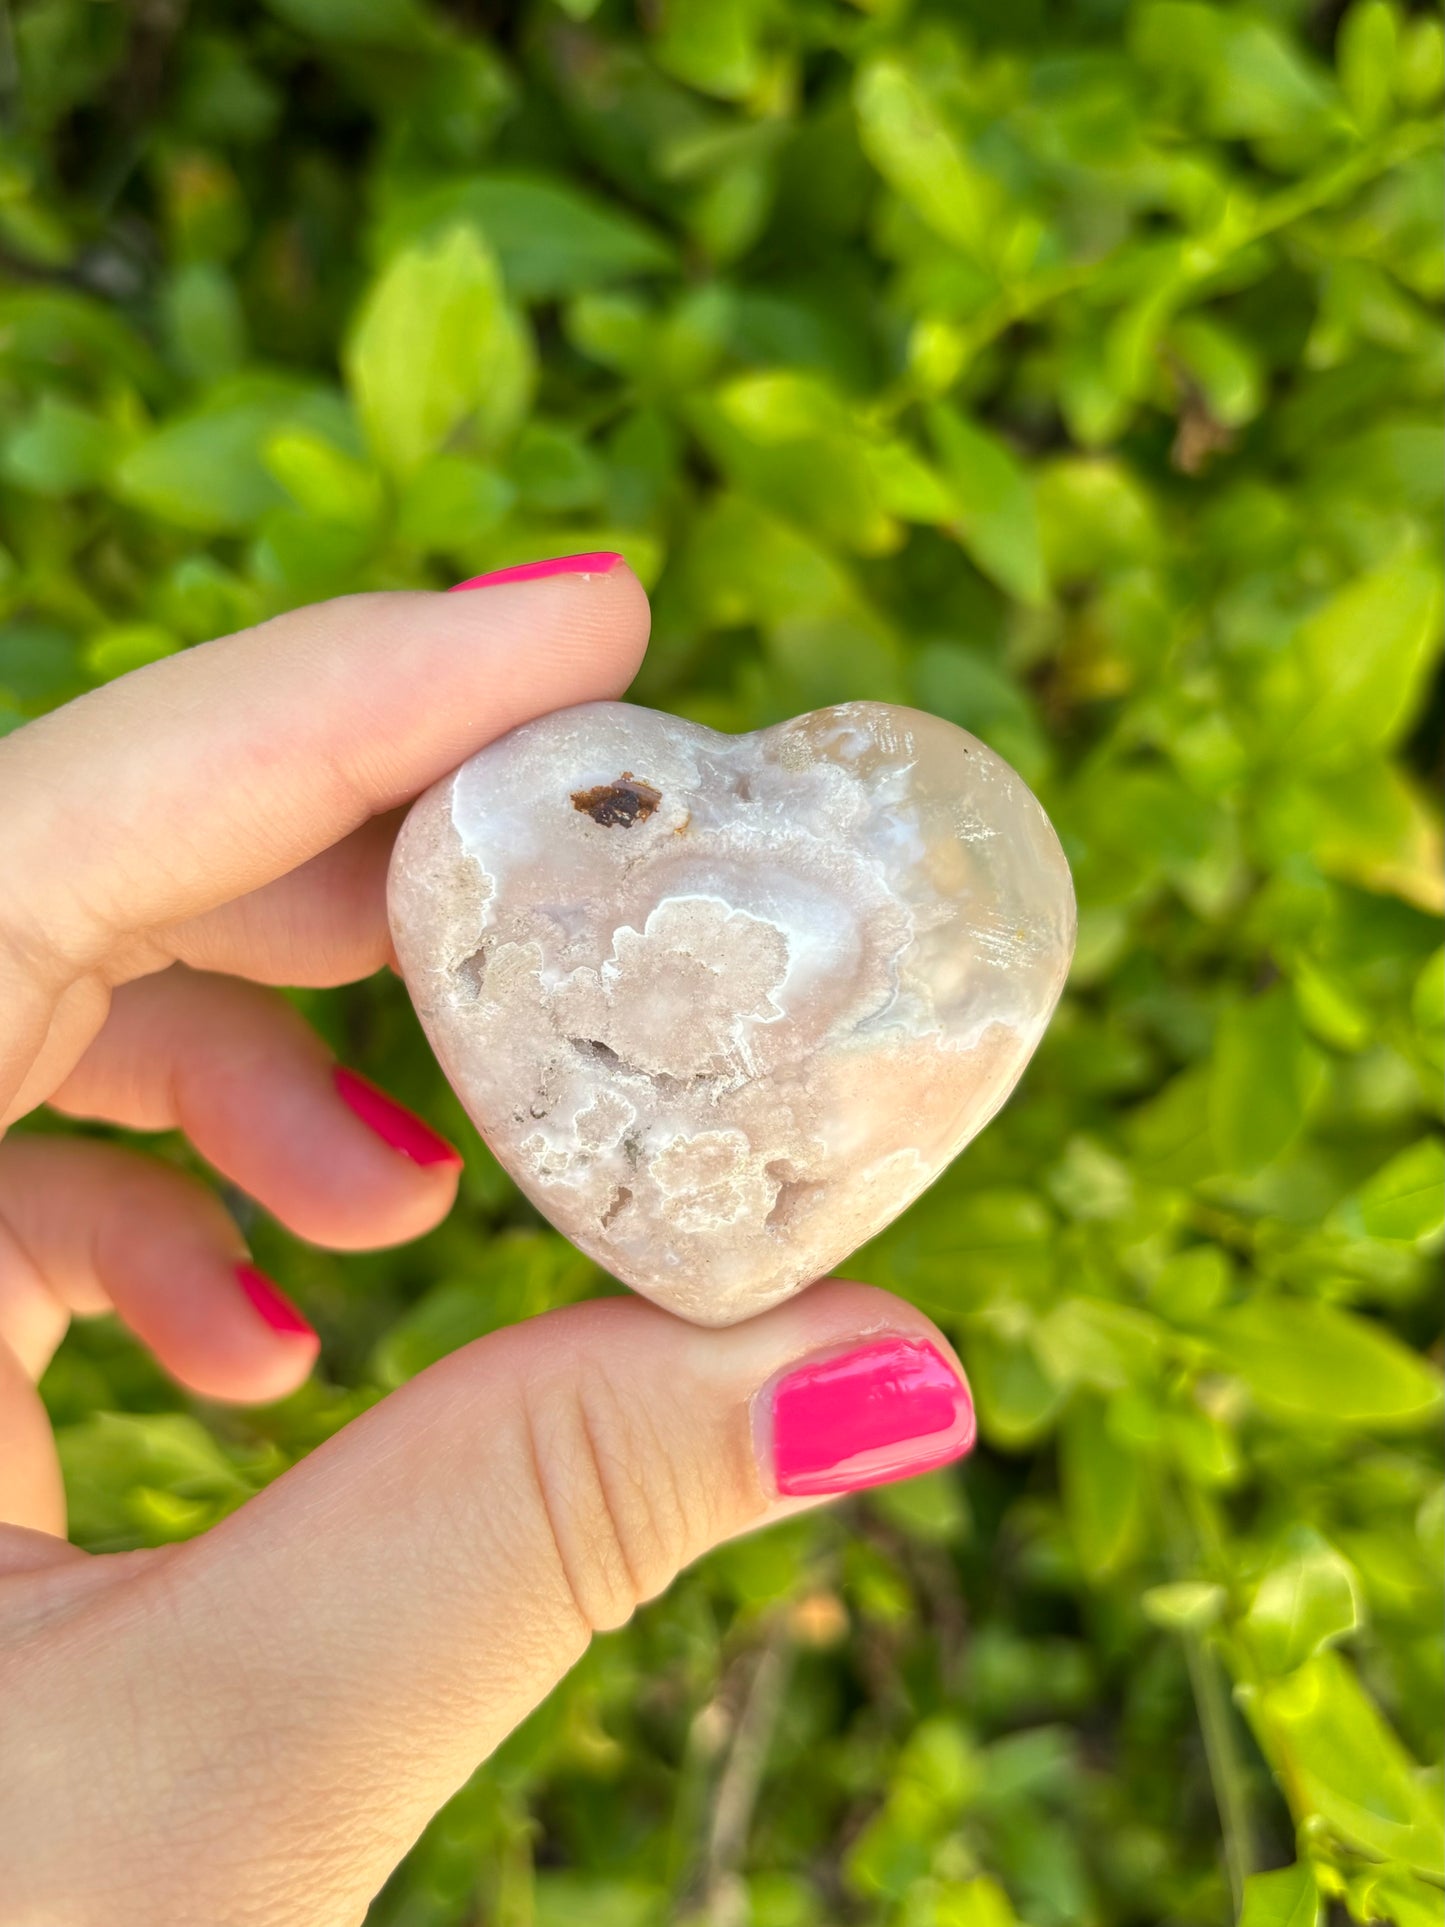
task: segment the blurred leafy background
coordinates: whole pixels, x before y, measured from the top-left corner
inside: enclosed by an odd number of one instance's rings
[[[656,638],[637,698],[737,730],[850,696],[915,701],[977,731],[1037,786],[1071,851],[1082,909],[1078,965],[1056,1024],[1007,1114],[853,1269],[924,1304],[958,1340],[978,1390],[983,1445],[970,1463],[724,1550],[592,1653],[552,1701],[438,1818],[373,1909],[377,1926],[995,1927],[1130,1923],[1440,1922],[1442,1644],[1438,1253],[1442,1218],[1440,749],[1441,19],[1385,1],[927,0],[268,0],[13,0],[0,17],[0,714],[10,727],[102,679],[295,603],[368,586],[430,586],[533,555],[618,546],[655,590]],[[198,1406],[105,1324],[73,1333],[48,1377],[80,1542],[105,1549],[196,1532],[381,1392],[487,1328],[607,1286],[518,1201],[444,1088],[394,981],[300,999],[340,1052],[454,1133],[470,1158],[462,1203],[442,1231],[404,1253],[342,1261],[293,1243],[236,1198],[259,1252],[324,1331],[323,1371],[286,1406],[244,1415]]]

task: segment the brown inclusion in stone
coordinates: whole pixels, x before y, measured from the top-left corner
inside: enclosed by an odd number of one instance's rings
[[[629,826],[652,817],[662,799],[660,791],[625,771],[616,782],[573,793],[571,799],[575,809],[588,815],[602,827]]]

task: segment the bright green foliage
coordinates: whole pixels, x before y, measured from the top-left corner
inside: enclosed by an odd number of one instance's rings
[[[195,0],[189,11],[19,0],[0,152],[0,726],[12,726],[125,669],[311,598],[376,586],[430,587],[532,555],[619,546],[653,587],[657,622],[637,697],[736,730],[849,696],[916,701],[978,732],[1038,787],[1071,853],[1082,907],[1077,968],[1055,1025],[1006,1114],[852,1269],[922,1303],[955,1338],[975,1378],[983,1443],[968,1465],[726,1548],[607,1641],[435,1822],[374,1910],[378,1927],[645,1927],[703,1918],[777,1927],[1043,1927],[1440,1921],[1441,1596],[1440,1331],[1442,988],[1439,773],[1442,25],[1393,1],[1019,0],[542,0],[485,9],[432,0]],[[241,1417],[188,1402],[109,1327],[76,1332],[48,1377],[80,1538],[95,1547],[161,1542],[199,1530],[384,1391],[486,1330],[604,1287],[517,1199],[446,1093],[394,982],[300,1000],[337,1046],[460,1138],[470,1164],[452,1221],[413,1250],[340,1261],[248,1218],[254,1244],[324,1331],[324,1372],[287,1406]],[[740,1859],[709,1860],[710,1819],[739,1704],[763,1682],[761,1780]]]

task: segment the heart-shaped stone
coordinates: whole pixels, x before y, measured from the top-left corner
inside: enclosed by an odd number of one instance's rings
[[[738,738],[620,702],[590,704],[544,716],[490,745],[420,798],[404,823],[391,867],[390,908],[395,947],[419,1015],[442,1065],[498,1159],[550,1221],[621,1281],[701,1324],[731,1323],[779,1301],[827,1272],[912,1201],[1002,1105],[1043,1033],[1067,975],[1076,924],[1065,855],[1039,803],[1006,763],[961,728],[911,709],[859,701]]]

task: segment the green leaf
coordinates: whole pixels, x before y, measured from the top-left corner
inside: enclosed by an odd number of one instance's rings
[[[965,1493],[953,1467],[876,1488],[869,1495],[869,1504],[899,1530],[923,1545],[954,1544],[967,1536],[971,1518]]]
[[[1391,1160],[1333,1215],[1332,1222],[1347,1232],[1388,1242],[1412,1245],[1437,1240],[1445,1226],[1445,1145],[1438,1136],[1423,1138]]]
[[[755,89],[763,73],[763,52],[759,38],[764,9],[757,0],[666,0],[662,10],[663,30],[654,45],[654,56],[665,70],[698,90],[725,100],[743,100]]]
[[[494,447],[509,437],[527,408],[533,380],[533,348],[523,323],[507,304],[494,258],[470,230],[457,227],[436,243],[406,249],[389,263],[365,299],[345,354],[348,379],[371,446],[384,467],[402,479],[414,473],[431,454],[465,427],[483,448]]]
[[[1305,958],[1297,958],[1291,964],[1290,977],[1302,1020],[1313,1035],[1338,1050],[1350,1052],[1361,1050],[1369,1041],[1372,1029],[1369,1016],[1338,981]]]
[[[1359,128],[1366,134],[1374,132],[1387,121],[1391,104],[1399,38],[1397,15],[1386,0],[1356,0],[1342,19],[1336,38],[1336,58],[1341,86]]]
[[[483,541],[491,536],[515,503],[516,491],[512,482],[492,467],[463,457],[438,454],[407,480],[398,503],[396,534],[401,542],[426,552],[462,555],[473,561]]]
[[[1073,1296],[1062,1299],[1035,1328],[1034,1347],[1049,1376],[1062,1387],[1083,1383],[1102,1391],[1117,1391],[1138,1379],[1147,1379],[1157,1373],[1165,1331],[1147,1311],[1105,1299]]]
[[[1180,1581],[1150,1588],[1142,1594],[1140,1603],[1146,1618],[1153,1624],[1165,1630],[1199,1632],[1218,1622],[1227,1607],[1228,1598],[1222,1586],[1204,1581]]]
[[[1282,752],[1289,760],[1334,761],[1393,744],[1414,717],[1432,662],[1440,647],[1440,579],[1436,571],[1408,558],[1376,570],[1343,589],[1302,625],[1292,644],[1294,673],[1298,676],[1302,715],[1283,737]]]
[[[1119,1568],[1137,1549],[1143,1525],[1144,1484],[1140,1459],[1113,1436],[1107,1424],[1107,1408],[1097,1400],[1080,1398],[1071,1405],[1060,1428],[1060,1478],[1064,1515],[1082,1570],[1090,1581],[1097,1584]]]
[[[1318,1890],[1310,1867],[1303,1863],[1271,1873],[1251,1875],[1246,1882],[1238,1927],[1318,1927],[1320,1908]]]
[[[1442,1385],[1435,1369],[1381,1326],[1351,1313],[1311,1300],[1262,1296],[1236,1306],[1214,1318],[1207,1327],[1208,1340],[1223,1367],[1243,1380],[1261,1406],[1286,1418],[1307,1418],[1336,1425],[1415,1425],[1429,1420],[1439,1407]]]
[[[883,492],[860,421],[820,377],[791,369],[745,374],[722,385],[711,400],[695,402],[688,411],[694,429],[737,487],[805,527],[813,527],[824,541],[872,555],[896,546],[897,525],[883,507]]]
[[[1438,808],[1404,773],[1378,756],[1286,784],[1266,795],[1262,824],[1268,860],[1276,866],[1305,851],[1321,871],[1374,892],[1390,892],[1438,916],[1445,910],[1445,875]]]
[[[1009,1452],[1030,1446],[1050,1428],[1062,1404],[1065,1390],[1044,1370],[1028,1338],[981,1323],[975,1326],[966,1349],[966,1364],[982,1431],[989,1443]]]
[[[667,272],[677,264],[671,245],[646,223],[578,185],[537,173],[498,171],[431,183],[423,191],[396,199],[383,216],[377,235],[377,251],[386,259],[406,246],[439,239],[460,225],[472,226],[497,258],[507,290],[520,302],[544,301],[606,287],[621,280]]]
[[[112,490],[121,500],[165,522],[206,533],[231,533],[251,528],[284,500],[283,492],[264,466],[263,451],[269,436],[288,423],[306,424],[329,413],[336,398],[273,380],[248,378],[220,390],[196,412],[175,415],[123,457],[111,477]]]
[[[1411,997],[1411,1011],[1414,1022],[1422,1031],[1445,1032],[1445,947],[1436,950],[1420,971]]]
[[[1046,1180],[1049,1194],[1066,1216],[1076,1221],[1106,1222],[1126,1218],[1135,1207],[1136,1197],[1133,1177],[1127,1165],[1097,1141],[1081,1133],[1071,1137],[1058,1164],[1049,1172]]]
[[[1413,109],[1419,109],[1438,102],[1445,83],[1445,33],[1439,20],[1427,15],[1420,15],[1407,20],[1400,37],[1400,52],[1396,80],[1402,100]]]
[[[870,448],[868,455],[883,506],[891,513],[910,521],[937,526],[951,521],[957,506],[953,493],[942,476],[902,438],[895,438]]]
[[[1288,1557],[1268,1570],[1259,1583],[1242,1627],[1265,1674],[1274,1675],[1290,1672],[1323,1648],[1352,1633],[1362,1621],[1356,1576],[1348,1561],[1319,1534],[1306,1527],[1295,1531]]]
[[[19,487],[43,496],[62,497],[103,481],[127,444],[127,435],[114,424],[49,392],[43,393],[35,412],[5,439],[0,465],[6,480]]]
[[[176,1536],[175,1524],[188,1534],[250,1495],[252,1486],[199,1422],[188,1415],[100,1412],[79,1423],[59,1427],[56,1440],[65,1481],[71,1533],[81,1544],[106,1544],[135,1538],[138,1525],[145,1540],[158,1543]],[[142,1520],[133,1501],[144,1490],[203,1503],[177,1521],[165,1522],[153,1512]]]
[[[1399,1869],[1371,1869],[1360,1876],[1350,1889],[1352,1915],[1355,1919],[1390,1923],[1388,1927],[1440,1927],[1442,1907],[1440,1889],[1434,1881],[1418,1879]]]
[[[929,405],[928,425],[943,468],[957,498],[958,538],[982,571],[1026,604],[1042,602],[1047,590],[1037,511],[1025,473],[1006,445],[942,402]]]
[[[1444,1844],[1438,1803],[1416,1777],[1414,1763],[1339,1654],[1325,1651],[1280,1683],[1262,1690],[1252,1714],[1264,1733],[1267,1751],[1289,1762],[1289,1782],[1304,1803],[1296,1822],[1313,1812],[1348,1846],[1439,1878]]]
[[[600,460],[575,431],[557,424],[533,421],[523,430],[506,468],[523,508],[545,512],[562,513],[596,506],[603,497],[606,477]]]
[[[574,1927],[578,1921],[586,1921],[589,1927],[657,1927],[657,1892],[650,1882],[625,1878],[595,1878],[573,1873],[542,1871],[535,1878],[535,1927]]]
[[[410,48],[425,42],[429,24],[419,0],[266,0],[267,7],[282,21],[304,35],[350,47]]]
[[[389,1387],[397,1386],[456,1349],[503,1325],[530,1317],[581,1297],[595,1276],[590,1263],[557,1236],[543,1233],[515,1232],[492,1240],[480,1250],[468,1276],[434,1285],[421,1300],[393,1324],[376,1349],[372,1365],[378,1381]]]
[[[1259,414],[1266,394],[1266,372],[1244,337],[1208,317],[1194,313],[1175,322],[1169,332],[1169,352],[1207,403],[1210,416],[1227,427],[1239,427]]]
[[[987,1875],[966,1880],[939,1882],[926,1896],[921,1890],[918,1897],[921,1904],[915,1909],[911,1907],[903,1927],[1018,1927],[1018,1919],[1004,1889]]]
[[[1297,1137],[1322,1084],[1323,1064],[1307,1038],[1288,987],[1280,985],[1265,994],[1229,1005],[1221,1016],[1216,1037],[1208,1091],[1208,1115],[1216,1149],[1225,1169],[1242,1173],[1256,1172],[1279,1156]]]
[[[197,260],[181,265],[167,283],[162,296],[164,318],[171,349],[179,365],[193,380],[210,382],[232,373],[245,361],[245,317],[234,280],[224,267],[213,261]]]
[[[1189,0],[1156,0],[1138,11],[1133,22],[1133,44],[1143,64],[1182,81],[1209,132],[1223,139],[1272,139],[1320,136],[1332,120],[1328,85],[1276,26],[1266,20]]]
[[[1150,1300],[1163,1315],[1179,1323],[1187,1325],[1208,1314],[1226,1297],[1233,1277],[1233,1269],[1225,1252],[1218,1245],[1195,1245],[1168,1258],[1150,1283],[1148,1289]]]
[[[332,442],[317,433],[301,428],[283,428],[269,437],[264,445],[263,460],[267,470],[301,508],[319,521],[349,526],[369,526],[375,521],[381,509],[381,484],[376,473],[336,447]]]
[[[1039,475],[1036,490],[1041,546],[1050,578],[1057,583],[1080,582],[1151,559],[1160,549],[1160,533],[1151,496],[1121,462],[1100,457],[1064,457],[1047,464]]]
[[[990,221],[997,204],[996,188],[988,175],[978,168],[913,67],[901,58],[884,55],[860,69],[853,93],[863,150],[887,182],[948,243],[979,255],[987,251]]]
[[[167,390],[167,376],[149,343],[122,317],[115,306],[76,292],[51,288],[20,288],[13,286],[0,290],[0,369],[28,384],[32,391],[47,386],[58,364],[106,383],[118,378],[133,385],[148,397]]]
[[[54,624],[21,619],[0,626],[0,686],[23,703],[35,703],[48,707],[79,692],[75,638],[70,632]]]
[[[107,681],[175,653],[182,647],[179,640],[159,625],[142,623],[115,626],[96,633],[87,642],[82,653],[83,666],[99,681]]]

